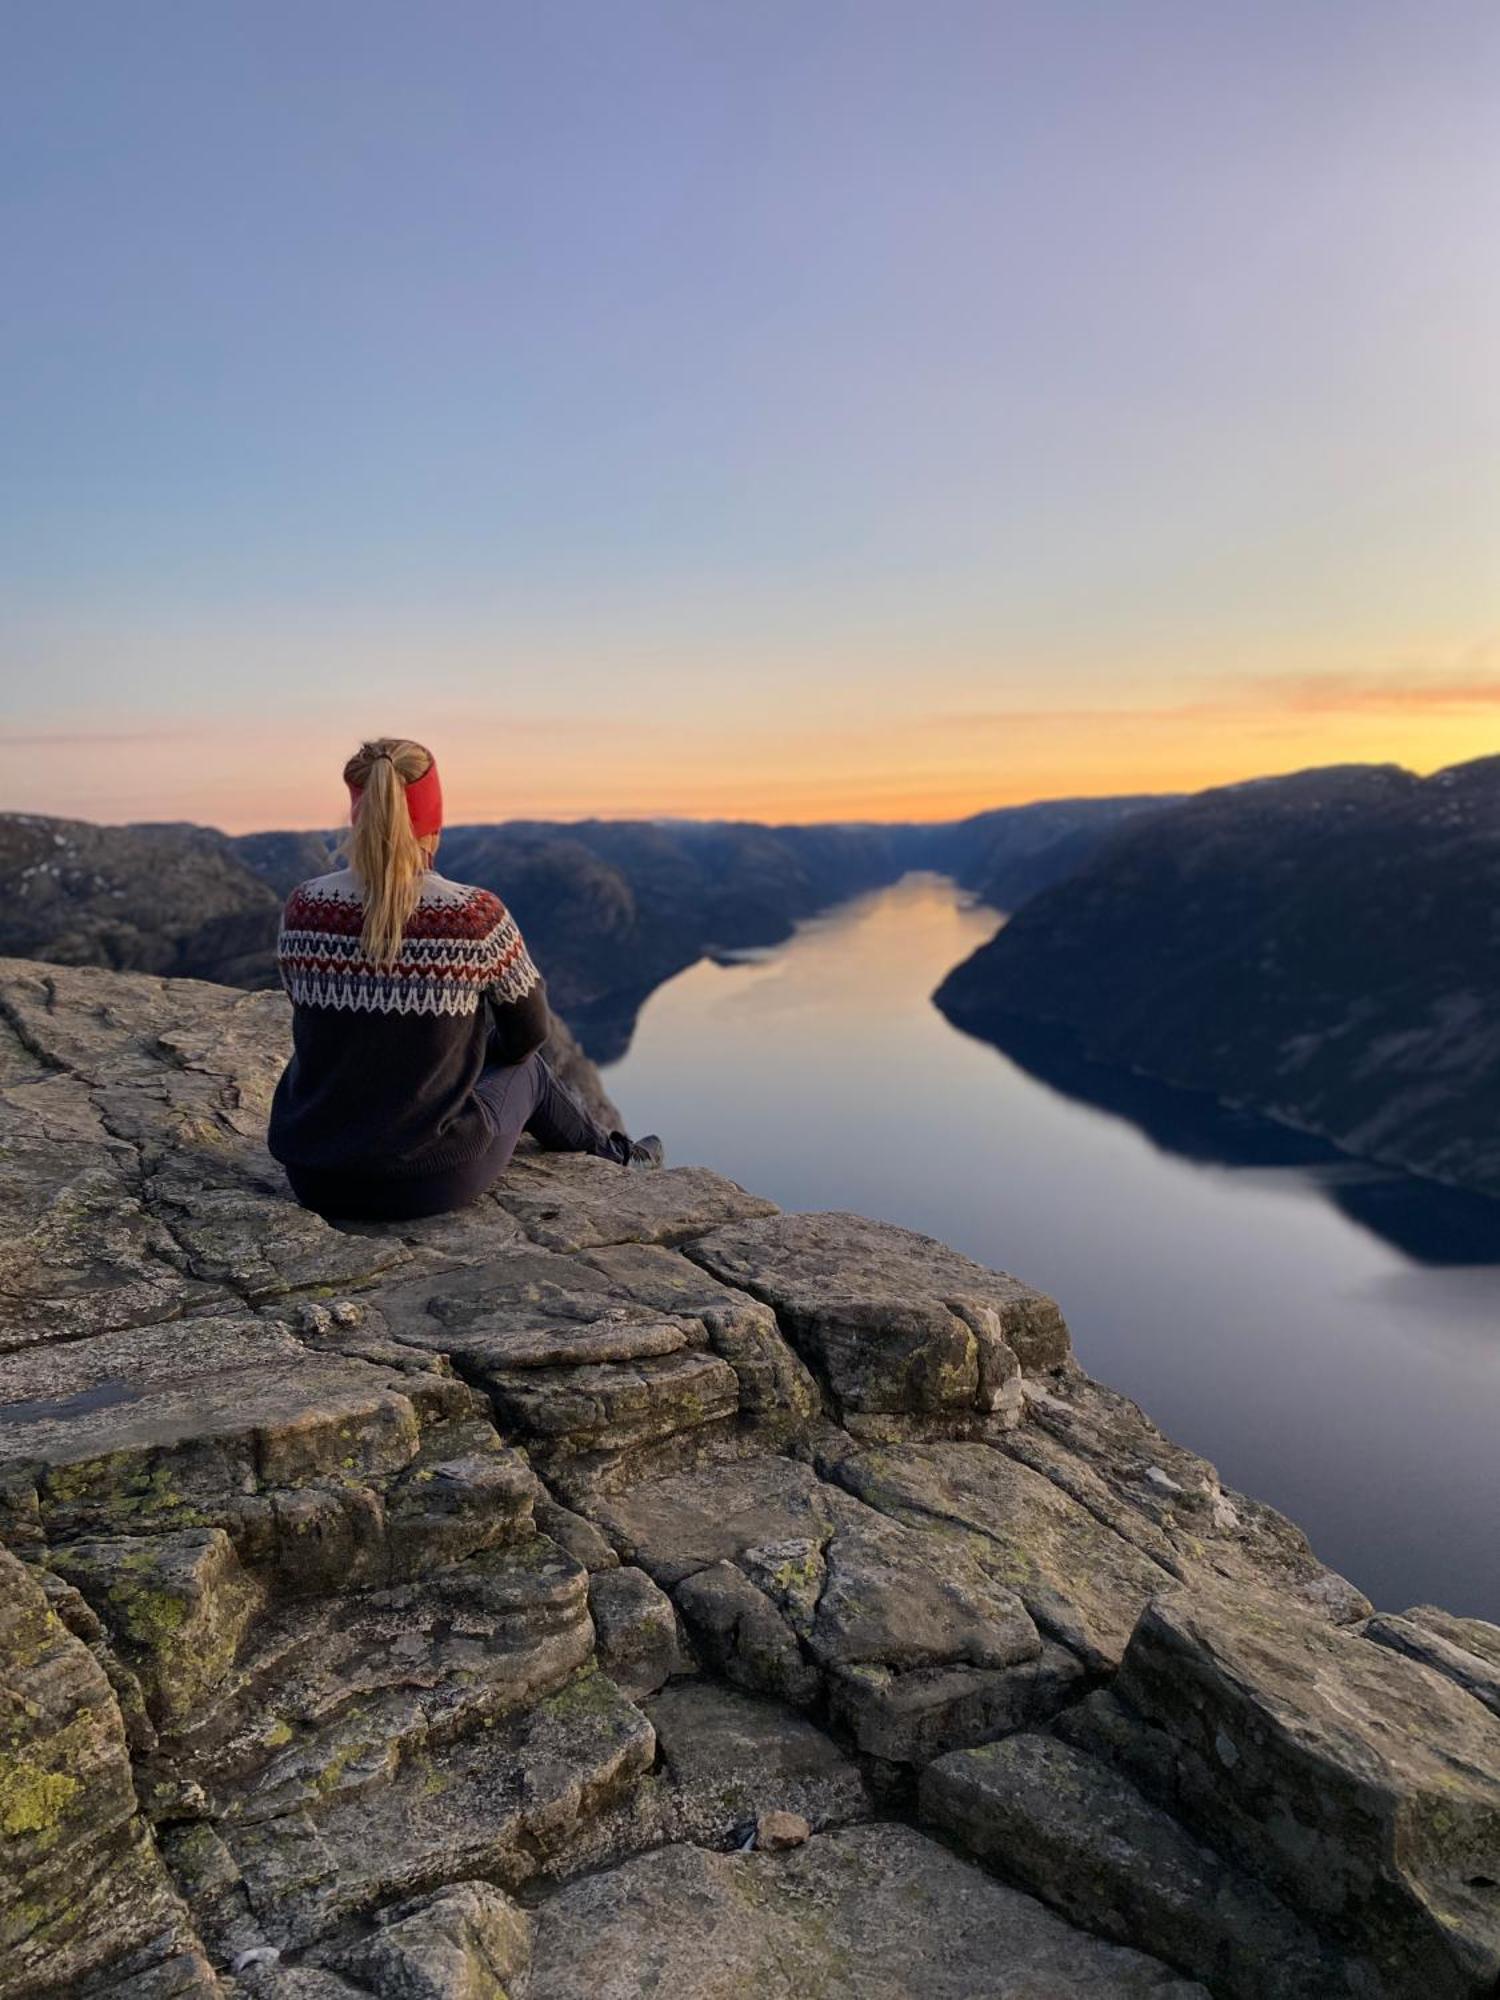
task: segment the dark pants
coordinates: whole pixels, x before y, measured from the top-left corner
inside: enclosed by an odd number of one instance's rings
[[[509,1066],[488,1066],[482,1071],[474,1093],[485,1106],[498,1138],[504,1140],[507,1162],[522,1132],[529,1132],[546,1151],[605,1153],[613,1157],[610,1134],[599,1125],[552,1069],[539,1049],[517,1064]]]
[[[492,1133],[488,1144],[473,1161],[434,1173],[406,1175],[365,1175],[286,1168],[288,1180],[299,1202],[329,1219],[378,1221],[418,1219],[462,1207],[486,1191],[508,1164],[523,1131],[531,1133],[545,1150],[589,1153],[613,1159],[621,1157],[613,1136],[588,1113],[537,1050],[515,1065],[485,1067],[474,1089]]]

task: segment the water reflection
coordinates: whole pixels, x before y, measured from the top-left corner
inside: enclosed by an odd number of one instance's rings
[[[785,945],[732,964],[701,961],[648,998],[629,1054],[606,1077],[631,1124],[662,1131],[675,1161],[703,1160],[791,1208],[847,1207],[935,1233],[989,1264],[1013,1270],[1060,1298],[1085,1366],[1138,1399],[1170,1433],[1216,1461],[1228,1483],[1278,1505],[1309,1531],[1320,1554],[1388,1606],[1438,1600],[1456,1610],[1500,1618],[1500,1452],[1500,1253],[1488,1205],[1355,1164],[1294,1133],[1141,1080],[1089,1074],[1034,1046],[1002,1051],[953,1031],[928,998],[945,972],[992,933],[999,920],[933,877],[910,878],[811,922]]]
[[[1439,1188],[1412,1175],[1354,1160],[1326,1141],[1208,1096],[1088,1059],[1069,1030],[1004,1017],[980,1041],[997,1048],[1031,1076],[1061,1094],[1131,1121],[1159,1150],[1192,1161],[1229,1167],[1295,1169],[1305,1186],[1335,1204],[1350,1219],[1387,1240],[1417,1262],[1446,1265],[1500,1264],[1500,1203],[1464,1191]]]

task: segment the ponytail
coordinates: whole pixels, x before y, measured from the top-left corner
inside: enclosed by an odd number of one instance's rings
[[[344,778],[356,800],[353,821],[346,843],[347,858],[361,886],[365,906],[360,949],[373,963],[389,966],[398,957],[405,929],[420,896],[420,880],[430,861],[434,839],[421,840],[414,831],[406,794],[407,785],[423,777],[434,766],[430,751],[410,739],[381,738],[365,742],[345,766]]]

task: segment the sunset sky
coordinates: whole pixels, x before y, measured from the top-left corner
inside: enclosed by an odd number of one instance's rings
[[[639,813],[795,818],[936,817],[1037,796],[1186,788],[1320,762],[1385,759],[1423,770],[1500,748],[1500,10],[1489,0],[477,0],[66,1],[7,10],[1,100],[0,315],[0,806],[97,818],[193,818],[231,828],[328,824],[340,814],[339,764],[362,733],[414,733],[439,752],[452,819]]]

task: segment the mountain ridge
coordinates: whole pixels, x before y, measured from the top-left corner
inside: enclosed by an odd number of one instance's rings
[[[1051,801],[929,826],[770,827],[742,821],[684,822],[615,821],[462,823],[446,828],[439,862],[444,871],[496,891],[514,910],[546,973],[554,1003],[600,1061],[624,1052],[640,1003],[652,989],[708,952],[779,943],[803,917],[918,866],[938,866],[981,894],[1012,893],[1021,879],[1046,879],[1049,865],[1074,865],[1077,849],[1128,813],[1153,809],[1156,800]],[[0,817],[0,951],[56,961],[211,978],[252,988],[275,985],[274,946],[281,901],[293,885],[332,866],[333,835],[275,831],[233,836],[177,822],[119,827],[14,814]]]
[[[1072,1030],[1086,1055],[1248,1106],[1368,1157],[1494,1196],[1500,1187],[1500,756],[1472,760],[1420,778],[1395,766],[1332,767],[1208,791],[1109,837],[1073,872],[1025,904],[992,940],[946,977],[933,997],[954,1024],[1004,1045],[1006,1019],[1044,1021]]]

